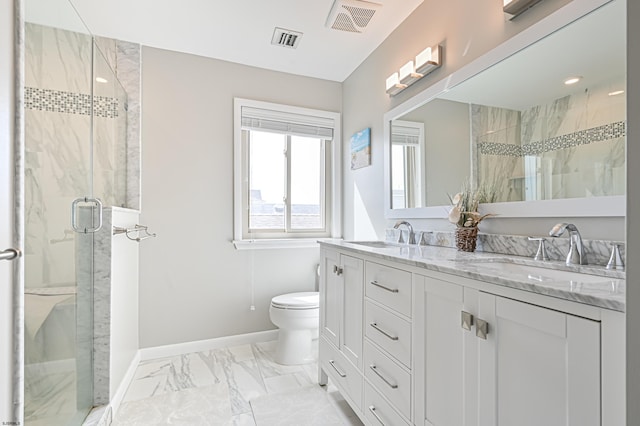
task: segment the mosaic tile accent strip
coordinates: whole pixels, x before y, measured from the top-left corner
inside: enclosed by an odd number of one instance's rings
[[[482,142],[478,144],[480,149],[480,153],[486,155],[510,156],[511,157],[521,157],[523,151],[521,146],[512,144],[496,143],[486,142]]]
[[[626,125],[624,121],[620,121],[572,133],[551,138],[543,141],[539,141],[527,144],[521,146],[509,144],[482,142],[478,144],[480,153],[484,155],[489,155],[519,157],[542,154],[546,152],[569,148],[592,143],[606,141],[626,136]]]
[[[91,95],[54,90],[29,87],[25,87],[25,108],[33,110],[73,114],[84,115],[91,115]],[[108,118],[118,118],[119,100],[114,98],[100,96],[94,96],[94,116]]]

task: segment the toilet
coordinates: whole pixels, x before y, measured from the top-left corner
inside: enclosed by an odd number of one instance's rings
[[[311,351],[312,345],[312,340],[318,338],[319,318],[319,292],[301,292],[299,293],[291,293],[277,296],[272,299],[269,312],[271,321],[279,328],[279,333],[275,358],[276,363],[286,365],[295,365],[308,363],[314,361],[314,357]]]

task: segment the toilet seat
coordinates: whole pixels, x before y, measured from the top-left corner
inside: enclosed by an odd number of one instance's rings
[[[300,310],[319,309],[319,292],[300,292],[298,293],[291,293],[277,296],[272,299],[271,304],[272,307],[278,309]]]

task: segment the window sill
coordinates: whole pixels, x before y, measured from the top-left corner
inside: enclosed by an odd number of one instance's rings
[[[232,242],[237,250],[277,249],[306,248],[318,248],[318,241],[331,240],[331,238],[301,238],[297,239],[265,239],[243,240],[233,240]]]

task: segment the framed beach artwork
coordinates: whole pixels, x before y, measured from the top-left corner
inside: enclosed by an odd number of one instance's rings
[[[371,165],[371,157],[370,128],[367,128],[352,135],[350,142],[351,152],[351,170],[355,170],[367,166]]]

